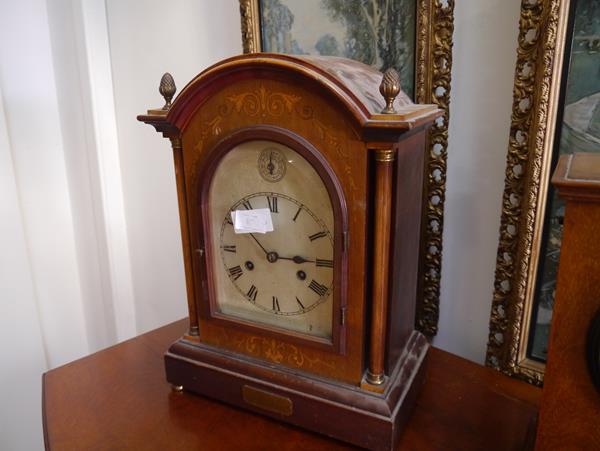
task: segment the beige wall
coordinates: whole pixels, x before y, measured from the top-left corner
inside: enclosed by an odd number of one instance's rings
[[[434,341],[434,345],[480,363],[484,361],[492,296],[496,253],[498,241],[505,163],[508,141],[512,100],[512,90],[516,55],[520,0],[460,0],[456,3],[449,131],[447,184],[444,224],[439,333]]]
[[[179,91],[198,73],[213,63],[230,56],[241,53],[241,36],[238,1],[234,0],[218,1],[177,0],[166,3],[162,0],[107,0],[107,13],[119,148],[135,304],[137,331],[143,332],[180,318],[187,314],[177,199],[170,143],[151,127],[136,121],[136,116],[145,112],[146,108],[163,106],[162,98],[158,92],[158,84],[163,73],[168,71],[172,74]]]

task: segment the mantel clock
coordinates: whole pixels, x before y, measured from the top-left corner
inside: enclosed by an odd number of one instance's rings
[[[163,76],[159,90],[166,100],[165,106],[137,117],[170,139],[173,148],[185,267],[190,326],[188,333],[170,347],[165,356],[167,380],[176,386],[371,449],[390,449],[396,443],[422,382],[428,341],[413,328],[417,282],[425,132],[441,112],[432,105],[416,105],[401,91],[396,71],[381,73],[363,64],[342,58],[252,54],[224,60],[194,77],[171,104],[176,88],[169,73]]]

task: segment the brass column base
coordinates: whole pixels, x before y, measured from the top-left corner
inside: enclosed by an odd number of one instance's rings
[[[373,374],[369,371],[367,371],[366,376],[366,381],[371,384],[374,385],[382,385],[385,381],[385,375],[383,374]]]
[[[382,394],[384,393],[388,385],[390,379],[384,375],[373,375],[368,370],[364,375],[359,387],[363,390],[375,393]]]

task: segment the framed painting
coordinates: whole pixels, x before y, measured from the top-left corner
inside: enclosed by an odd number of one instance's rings
[[[354,59],[373,66],[382,71],[389,68],[395,68],[400,75],[402,89],[418,103],[434,103],[444,110],[444,115],[437,120],[429,135],[424,214],[422,225],[422,239],[419,300],[416,321],[417,328],[430,337],[437,333],[439,313],[439,302],[442,250],[443,215],[445,194],[452,45],[454,0],[240,0],[243,47],[245,53],[266,52],[341,56]]]
[[[494,293],[491,315],[487,357],[487,365],[541,386],[544,372],[561,243],[564,206],[549,183],[559,155],[577,152],[600,152],[600,0],[523,0],[522,6],[511,132],[507,164]]]

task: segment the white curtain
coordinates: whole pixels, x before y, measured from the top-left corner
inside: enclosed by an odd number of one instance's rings
[[[43,448],[41,420],[41,373],[186,315],[186,302],[172,157],[168,141],[134,118],[147,108],[162,104],[157,88],[161,74],[169,70],[180,87],[206,66],[242,50],[237,0],[222,2],[182,0],[166,3],[159,0],[106,1],[102,0],[1,0],[0,5],[0,356],[0,450],[34,450]]]

